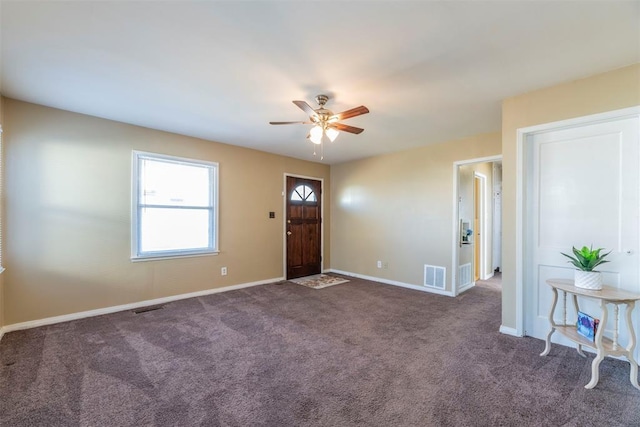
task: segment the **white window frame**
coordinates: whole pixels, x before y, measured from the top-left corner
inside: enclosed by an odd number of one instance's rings
[[[131,261],[141,261],[211,255],[219,254],[218,243],[218,171],[219,167],[218,163],[134,150],[132,154],[132,194],[131,217]],[[154,160],[179,164],[209,168],[210,187],[212,192],[211,199],[212,206],[207,207],[211,213],[209,244],[208,248],[142,252],[140,248],[140,211],[146,206],[139,200],[140,190],[140,164],[142,160]],[[162,205],[163,209],[171,206]]]

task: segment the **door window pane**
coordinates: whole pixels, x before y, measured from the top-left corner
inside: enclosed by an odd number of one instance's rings
[[[316,196],[310,186],[304,185],[298,185],[294,190],[291,195],[290,200],[295,201],[301,201],[316,202]]]

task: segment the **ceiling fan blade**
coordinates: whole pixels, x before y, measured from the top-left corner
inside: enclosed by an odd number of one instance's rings
[[[281,122],[277,122],[271,121],[273,122],[268,122],[272,125],[280,125],[297,124],[309,124],[312,122],[298,121]]]
[[[309,104],[304,101],[294,100],[293,103],[308,114],[311,117],[316,117],[317,115],[315,111]]]
[[[338,130],[355,134],[359,134],[363,132],[365,130],[364,129],[343,124],[339,123],[334,123],[329,125],[329,126]]]
[[[364,114],[369,113],[368,107],[363,106],[359,106],[336,114],[330,117],[328,121],[335,120],[342,120],[358,116]]]

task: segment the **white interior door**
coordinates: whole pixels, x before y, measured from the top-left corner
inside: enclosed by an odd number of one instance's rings
[[[608,258],[611,262],[599,267],[605,284],[633,292],[640,292],[639,233],[640,209],[640,183],[638,170],[640,166],[639,134],[640,120],[636,117],[535,134],[528,139],[526,148],[527,168],[525,251],[525,335],[544,339],[549,329],[548,311],[552,301],[552,294],[546,280],[550,278],[573,278],[573,268],[559,252],[569,253],[572,246],[592,245],[612,251]],[[580,309],[600,319],[600,309],[596,303],[586,299],[579,299]],[[626,345],[629,331],[621,324],[620,344]],[[572,304],[568,304],[568,320],[575,322],[576,316]],[[611,333],[615,320],[611,315],[604,331]],[[554,341],[569,345],[574,345],[554,333]],[[638,306],[634,313],[634,326],[638,333]],[[555,318],[560,321],[562,308],[560,299]],[[621,309],[620,318],[626,313]]]

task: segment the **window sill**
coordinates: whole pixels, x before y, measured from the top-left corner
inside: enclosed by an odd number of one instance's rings
[[[179,255],[153,256],[135,257],[131,257],[131,262],[139,262],[152,261],[173,259],[177,259],[197,257],[214,256],[218,255],[221,251],[215,251],[213,252],[199,253]]]
[[[5,268],[0,266],[0,274],[2,274],[5,270]]]

